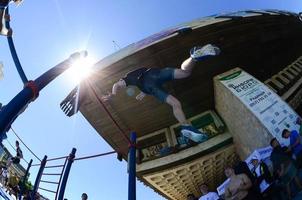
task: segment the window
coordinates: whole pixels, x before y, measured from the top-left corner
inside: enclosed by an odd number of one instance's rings
[[[170,154],[173,149],[169,147],[169,143],[167,137],[168,133],[168,129],[166,128],[147,135],[140,138],[138,138],[138,142],[137,143],[139,147],[139,149],[137,153],[138,159],[141,163],[142,162],[158,158]]]

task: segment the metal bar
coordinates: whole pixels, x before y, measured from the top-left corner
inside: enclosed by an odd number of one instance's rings
[[[40,182],[54,184],[60,184],[58,182],[50,181],[40,180]]]
[[[39,187],[39,189],[52,193],[57,193],[54,191],[43,188]]]
[[[62,174],[56,173],[43,173],[43,175],[48,176],[53,176],[60,175]]]
[[[109,152],[95,155],[83,157],[76,158],[74,159],[75,161],[80,160],[88,159],[97,157],[113,154],[117,152],[115,151],[111,151],[113,152]]]
[[[24,190],[27,178],[28,178],[29,171],[31,167],[31,165],[33,161],[32,158],[29,163],[26,171],[24,176],[22,180],[22,185],[21,183],[20,189],[19,200],[23,199],[22,198],[22,194],[24,193]]]
[[[33,164],[32,167],[39,166],[41,165],[41,163],[39,164]]]
[[[131,144],[130,145],[128,155],[128,171],[129,175],[128,184],[128,200],[136,200],[136,134],[135,132],[131,132],[130,137]]]
[[[63,157],[59,157],[46,160],[49,161],[47,162],[51,161],[63,159],[69,157],[67,156],[61,156]]]
[[[7,39],[9,46],[12,57],[15,64],[16,68],[23,83],[27,83],[28,81],[28,80],[25,74],[19,59],[16,51],[12,36],[7,36]],[[8,19],[6,22],[6,26],[9,30],[10,28],[10,23]],[[9,10],[7,6],[6,13],[8,16],[9,14]]]
[[[63,176],[62,181],[59,192],[58,199],[59,200],[63,200],[66,186],[67,182],[71,167],[75,157],[76,149],[74,148],[73,147],[72,151],[69,156],[68,159],[66,166],[66,168]]]
[[[59,184],[58,184],[56,193],[55,200],[57,200],[57,198],[59,191],[60,185],[62,180],[62,176],[65,169],[66,165],[68,159],[66,158],[64,163],[64,167],[62,169],[59,181]]]
[[[58,76],[66,70],[71,66],[74,59],[80,58],[83,53],[73,53],[70,57],[49,70],[40,76],[34,81],[28,82],[22,90],[5,106],[3,106],[0,112],[0,143],[4,135],[9,129],[11,125],[23,111],[27,108],[28,104],[35,100],[42,89]]]
[[[37,175],[34,186],[33,191],[31,197],[31,199],[35,199],[35,196],[39,187],[40,182],[41,180],[42,174],[43,172],[47,161],[45,160],[47,160],[47,156],[45,155],[41,163],[40,168]]]
[[[44,168],[57,168],[65,166],[63,165],[55,165],[51,166],[47,166]]]

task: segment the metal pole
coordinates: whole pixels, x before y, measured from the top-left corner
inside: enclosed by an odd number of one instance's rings
[[[76,149],[77,148],[73,148],[72,151],[69,156],[68,159],[65,170],[62,180],[61,185],[59,192],[58,200],[63,200],[66,186],[67,182],[71,167],[75,157]]]
[[[48,84],[71,66],[73,61],[78,58],[87,56],[87,52],[80,52],[72,54],[69,58],[64,61],[60,63],[43,74],[34,81],[30,81],[26,83],[24,88],[6,105],[1,108],[0,113],[0,138],[9,130],[10,126],[14,121],[27,107],[29,103],[37,98],[40,91]]]
[[[11,36],[7,36],[7,40],[9,45],[10,51],[14,62],[20,77],[23,83],[27,83],[28,81],[28,80],[25,74],[19,59],[16,51],[12,36],[10,35]],[[7,28],[10,29],[10,22],[8,19],[5,24]],[[9,9],[7,6],[6,10],[6,14],[9,15]]]
[[[31,167],[33,160],[31,159],[28,165],[27,169],[23,178],[20,190],[19,200],[23,199],[22,198],[22,195],[24,191],[27,178],[27,177],[29,173],[29,171]]]
[[[131,132],[130,137],[131,144],[129,145],[128,160],[128,170],[129,176],[128,185],[129,183],[128,190],[128,200],[136,200],[136,134],[135,132]]]
[[[46,154],[41,162],[41,164],[36,178],[33,190],[31,195],[31,199],[34,200],[35,198],[35,196],[37,192],[40,182],[45,166],[47,161],[47,157]]]

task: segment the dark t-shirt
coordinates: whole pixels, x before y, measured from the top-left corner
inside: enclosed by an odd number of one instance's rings
[[[144,79],[143,81],[144,73],[148,72],[150,68],[140,68],[133,71],[127,73],[122,79],[125,81],[126,85],[126,86],[130,86],[129,85],[138,87],[141,91],[146,92],[143,83]]]
[[[271,154],[270,159],[272,162],[274,171],[279,170],[281,165],[282,164],[286,164],[286,165],[291,162],[291,159],[281,146],[278,146],[274,148]]]
[[[129,72],[122,78],[126,83],[127,86],[131,85],[135,86],[139,86],[141,83],[142,77],[143,79],[143,75],[147,70],[148,72],[148,68],[140,68],[138,69],[137,69],[133,71]]]
[[[16,149],[17,155],[16,156],[20,158],[23,158],[23,154],[22,151],[19,147]]]

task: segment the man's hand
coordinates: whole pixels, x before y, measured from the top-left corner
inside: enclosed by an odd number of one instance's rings
[[[108,94],[102,96],[101,99],[104,101],[108,101],[112,99],[113,95],[111,92],[106,93]]]
[[[141,100],[147,95],[145,93],[141,92],[136,96],[136,100],[142,101]]]

